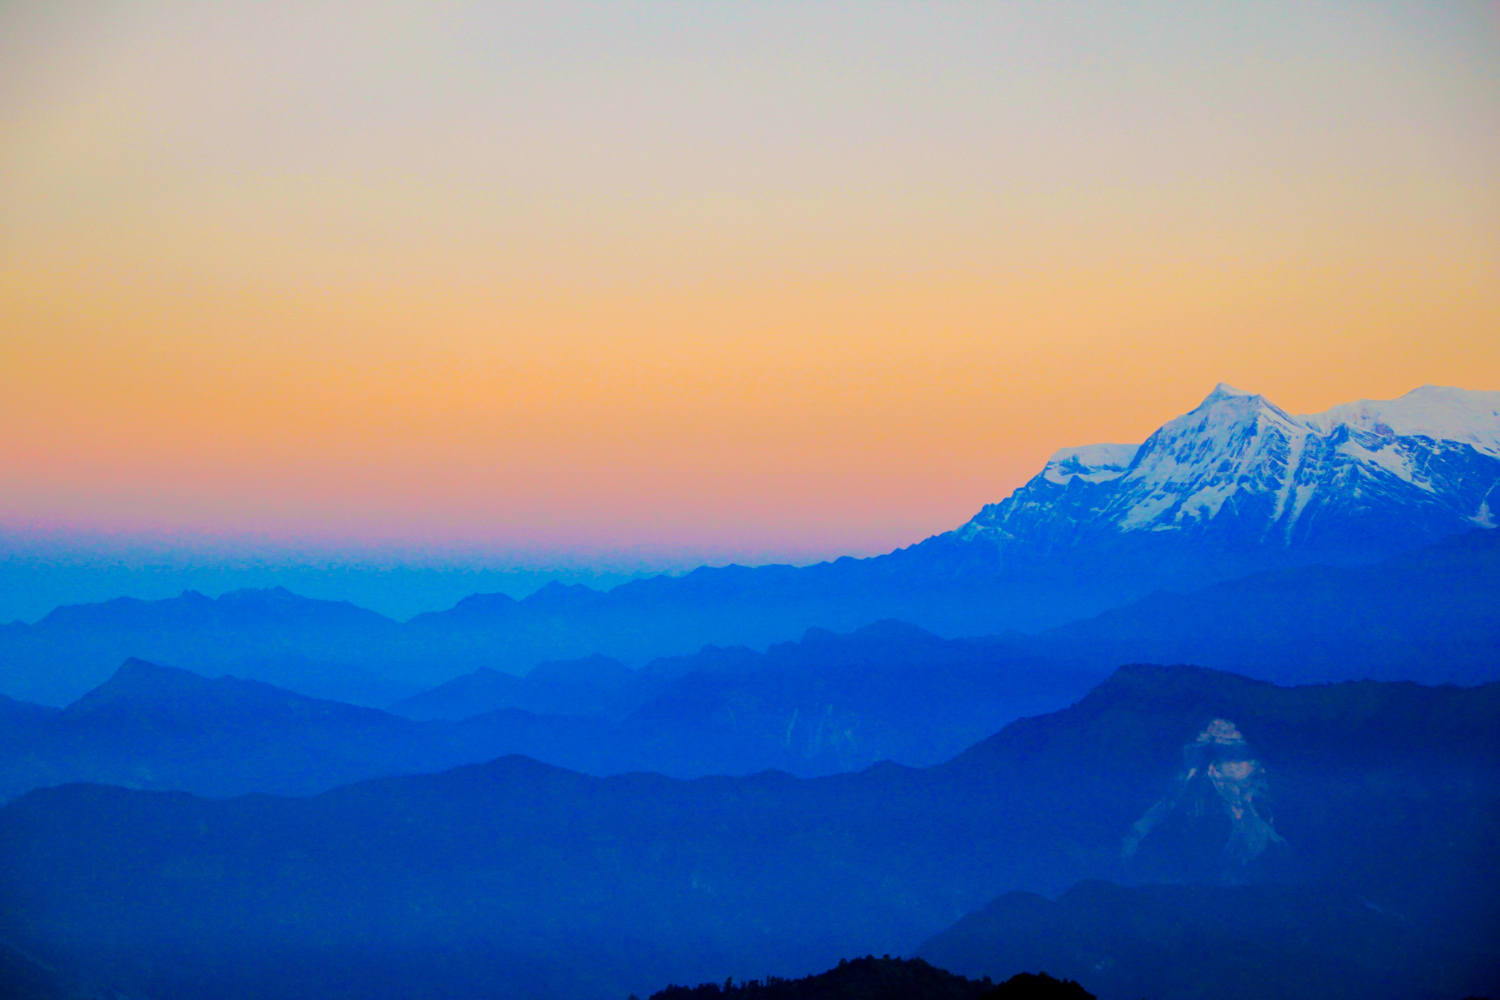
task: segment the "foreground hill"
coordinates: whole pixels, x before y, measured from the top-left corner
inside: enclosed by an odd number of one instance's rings
[[[711,650],[631,671],[605,660],[550,664],[524,681],[504,674],[507,692],[534,706],[590,707],[642,697],[646,703],[621,719],[540,714],[470,701],[479,713],[460,720],[415,721],[377,710],[306,697],[259,682],[197,674],[131,659],[110,680],[61,711],[0,701],[0,802],[36,787],[83,781],[220,796],[260,792],[304,795],[377,776],[433,772],[515,753],[596,775],[649,770],[680,777],[753,773],[773,768],[807,776],[860,769],[884,758],[921,766],[947,759],[1017,717],[1066,705],[1086,692],[1098,675],[1022,654],[995,640],[945,640],[901,623],[881,623],[845,637],[819,631],[760,655],[747,650]],[[433,694],[452,700],[474,692],[462,686]]]
[[[478,595],[402,624],[339,602],[307,601],[281,591],[239,591],[214,600],[193,593],[165,602],[121,601],[59,609],[35,624],[0,626],[0,694],[61,706],[101,683],[127,656],[172,663],[200,672],[251,677],[314,696],[383,706],[482,667],[521,674],[540,662],[604,655],[634,666],[712,645],[763,648],[817,627],[845,632],[888,617],[908,621],[944,636],[1040,630],[1103,612],[1163,589],[1182,592],[1263,570],[1368,563],[1479,527],[1493,529],[1500,476],[1500,394],[1425,387],[1394,401],[1369,401],[1295,418],[1262,397],[1219,386],[1194,410],[1163,425],[1142,444],[1063,449],[1011,497],[986,507],[966,525],[875,559],[846,558],[809,567],[708,568],[628,583],[607,592],[553,584],[518,602],[502,595]]]
[[[1228,888],[1277,882],[1328,886],[1330,905],[1307,911],[1320,941],[1349,893],[1420,931],[1381,951],[1382,975],[1357,977],[1365,998],[1412,997],[1424,981],[1480,994],[1494,990],[1500,868],[1500,685],[1469,689],[1364,682],[1290,689],[1197,668],[1124,668],[1068,710],[1016,722],[948,763],[924,771],[888,765],[812,781],[775,773],[682,782],[644,773],[596,779],[514,756],[438,774],[378,779],[295,800],[255,796],[223,801],[80,784],[31,792],[0,809],[0,937],[99,991],[173,997],[621,996],[683,983],[809,974],[853,953],[906,953],[1005,892],[1060,893],[1081,879],[1194,882]],[[1273,948],[1279,924],[1245,920],[1242,948]],[[1280,994],[1290,997],[1356,996],[1323,988],[1338,977],[1320,973]],[[1205,996],[1228,988],[1243,967],[1230,962],[1204,980]],[[996,979],[1040,967],[1030,959],[1020,967],[987,969]]]
[[[692,988],[673,986],[652,995],[651,1000],[1096,1000],[1075,983],[1059,981],[1045,974],[1020,974],[997,986],[986,979],[971,980],[934,967],[921,959],[879,958],[869,956],[848,961],[841,960],[837,967],[823,973],[796,979],[769,978],[736,984],[728,982],[722,987],[712,982]]]

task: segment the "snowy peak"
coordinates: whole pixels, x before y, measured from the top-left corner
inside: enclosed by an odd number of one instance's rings
[[[1492,455],[1500,456],[1500,391],[1472,391],[1459,388],[1426,385],[1393,400],[1362,400],[1334,407],[1322,413],[1304,416],[1299,419],[1323,434],[1331,434],[1340,425],[1386,438],[1412,436],[1466,443]]]
[[[1134,487],[1128,507],[1118,511],[1118,523],[1123,530],[1143,528],[1167,530],[1216,517],[1226,504],[1247,488],[1257,487],[1285,493],[1300,459],[1310,427],[1259,395],[1244,393],[1221,383],[1196,409],[1165,424],[1142,445],[1130,471],[1121,480]]]
[[[1478,526],[1495,527],[1500,514],[1500,393],[1427,386],[1391,401],[1360,401],[1309,416],[1294,416],[1263,397],[1220,383],[1193,410],[1164,424],[1141,445],[1100,445],[1066,448],[1052,455],[1041,473],[1001,503],[989,505],[952,535],[957,541],[985,541],[1000,546],[1006,562],[1052,562],[1065,553],[1111,550],[1134,565],[1158,559],[1169,536],[1180,538],[1176,557],[1183,565],[1212,558],[1224,573],[1232,561],[1242,571],[1316,561],[1355,562],[1376,559]]]
[[[1135,444],[1100,444],[1062,449],[1052,455],[1044,468],[1043,475],[1050,482],[1065,485],[1076,478],[1089,483],[1097,483],[1116,479],[1125,474],[1140,446]]]
[[[1219,382],[1214,389],[1204,400],[1200,405],[1199,409],[1221,400],[1236,398],[1254,398],[1255,394],[1242,391],[1224,382]]]
[[[1257,421],[1263,421],[1295,431],[1308,430],[1308,425],[1273,404],[1262,395],[1240,391],[1224,383],[1219,383],[1194,410],[1163,425],[1152,437],[1177,434],[1189,429],[1199,434],[1223,431],[1235,425],[1248,425]]]

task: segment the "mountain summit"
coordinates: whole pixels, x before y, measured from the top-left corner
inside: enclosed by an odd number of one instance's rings
[[[1186,576],[1224,577],[1255,568],[1301,563],[1367,561],[1471,528],[1495,526],[1494,505],[1500,501],[1500,393],[1427,386],[1392,401],[1359,401],[1313,415],[1293,416],[1265,398],[1221,383],[1192,411],[1166,423],[1139,446],[1105,445],[1060,450],[1038,475],[1003,502],[989,505],[950,536],[957,541],[993,543],[1012,563],[1059,558],[1141,560],[1187,571]],[[1219,567],[1189,567],[1209,559]]]

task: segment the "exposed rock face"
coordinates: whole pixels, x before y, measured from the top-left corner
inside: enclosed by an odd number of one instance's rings
[[[1154,805],[1132,826],[1121,847],[1126,860],[1133,858],[1147,838],[1168,823],[1176,825],[1178,837],[1193,840],[1222,836],[1223,819],[1228,819],[1228,836],[1222,846],[1222,875],[1228,881],[1239,881],[1255,862],[1269,852],[1284,850],[1287,842],[1275,831],[1268,801],[1266,772],[1233,722],[1216,718],[1190,743],[1183,748],[1183,767],[1169,793]]]

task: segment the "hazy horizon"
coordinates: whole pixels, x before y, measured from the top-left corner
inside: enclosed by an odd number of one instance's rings
[[[686,571],[713,560],[662,553],[513,553],[468,549],[433,550],[410,546],[336,546],[275,539],[125,535],[74,532],[0,530],[0,622],[35,621],[58,606],[105,601],[120,597],[154,600],[173,597],[191,589],[215,598],[236,589],[283,587],[305,597],[347,601],[402,621],[425,611],[443,610],[475,593],[503,593],[519,600],[554,581],[605,590],[643,576]]]
[[[962,521],[878,549],[849,550],[826,545],[815,549],[710,547],[528,550],[473,543],[425,544],[396,539],[368,544],[348,540],[198,532],[107,532],[32,525],[0,525],[0,622],[37,620],[56,607],[116,598],[163,599],[194,589],[213,597],[242,588],[284,587],[306,597],[349,601],[402,621],[422,612],[442,610],[475,593],[502,593],[519,600],[554,582],[605,590],[642,577],[678,574],[705,566],[809,565],[847,557],[867,559],[961,526]]]

